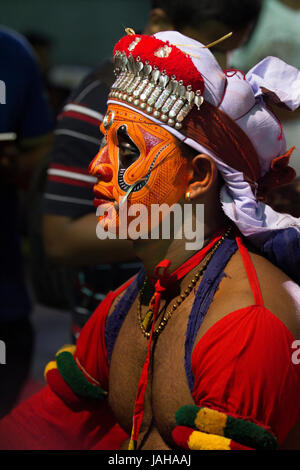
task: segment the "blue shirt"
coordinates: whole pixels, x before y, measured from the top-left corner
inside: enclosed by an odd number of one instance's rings
[[[52,128],[52,120],[43,89],[42,81],[36,60],[28,44],[23,37],[8,29],[0,27],[0,79],[5,85],[5,101],[3,105],[3,83],[0,96],[1,100],[0,109],[0,133],[9,132],[16,132],[18,140],[40,137],[50,132]],[[24,317],[30,310],[30,304],[24,280],[19,234],[18,195],[17,188],[10,184],[0,184],[0,204],[1,218],[0,241],[0,321],[9,321]]]

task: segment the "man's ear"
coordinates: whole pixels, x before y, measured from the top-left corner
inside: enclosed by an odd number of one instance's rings
[[[187,189],[186,194],[189,193],[189,199],[192,200],[196,199],[201,196],[209,190],[214,184],[217,180],[218,172],[215,164],[211,157],[206,154],[198,154],[192,159],[191,164],[191,174],[192,176]]]
[[[150,11],[149,20],[148,24],[145,30],[145,34],[149,34],[150,35],[163,31],[173,30],[174,26],[171,21],[168,17],[166,13],[160,8],[155,8]]]

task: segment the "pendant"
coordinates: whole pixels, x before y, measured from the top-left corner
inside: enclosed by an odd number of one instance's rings
[[[149,309],[146,314],[142,322],[142,325],[146,332],[150,332],[151,331],[153,316],[153,309]]]

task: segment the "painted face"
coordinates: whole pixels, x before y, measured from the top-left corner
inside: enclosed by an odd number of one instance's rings
[[[93,189],[96,196],[94,203],[96,207],[101,206],[102,213],[105,208],[106,214],[99,217],[99,222],[109,230],[114,225],[118,232],[122,221],[120,212],[125,200],[127,204],[127,224],[131,222],[130,206],[138,207],[141,205],[148,210],[148,231],[152,229],[150,217],[152,204],[166,204],[170,206],[179,201],[185,192],[189,179],[188,160],[182,156],[180,147],[176,138],[166,130],[145,117],[120,105],[110,104],[106,116],[106,128],[100,128],[106,134],[106,143],[100,150],[90,165],[90,173],[99,179]],[[128,198],[124,196],[130,191]]]

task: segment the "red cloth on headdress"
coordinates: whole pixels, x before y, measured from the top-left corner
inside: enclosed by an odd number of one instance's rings
[[[263,197],[271,190],[275,187],[285,185],[293,181],[296,175],[295,170],[288,166],[289,159],[295,147],[293,147],[283,155],[275,158],[272,162],[270,170],[261,178],[259,158],[255,149],[252,143],[248,137],[236,123],[228,116],[223,112],[206,102],[201,107],[201,114],[194,110],[187,117],[185,121],[183,133],[188,137],[198,142],[216,155],[218,158],[231,167],[244,174],[244,178],[250,185],[254,193],[259,197]]]
[[[270,170],[263,177],[258,180],[258,197],[266,195],[270,191],[275,188],[281,186],[291,183],[296,177],[296,172],[293,168],[289,166],[289,161],[292,154],[296,147],[294,146],[284,154],[276,158],[272,161]]]

